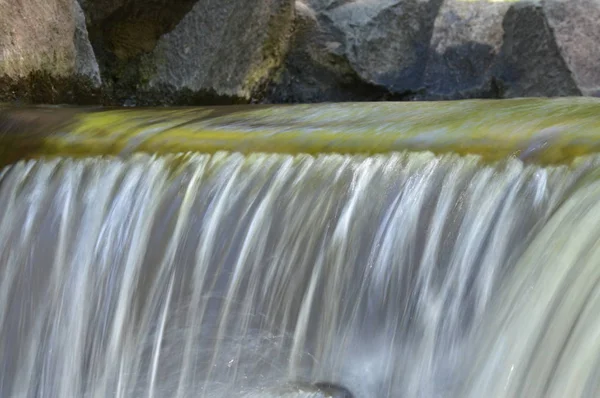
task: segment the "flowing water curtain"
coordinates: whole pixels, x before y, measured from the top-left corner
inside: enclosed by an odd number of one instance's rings
[[[600,183],[595,176],[573,194],[542,229],[518,263],[513,273],[499,294],[497,304],[493,307],[483,328],[481,342],[471,376],[465,384],[464,396],[478,397],[482,395],[513,397],[594,397],[600,394],[599,372],[600,356],[600,322],[597,317],[600,306],[600,201]]]
[[[329,380],[348,386],[358,397],[452,395],[472,366],[474,333],[483,321],[497,289],[524,266],[520,257],[564,200],[579,190],[599,162],[593,157],[578,160],[572,166],[540,167],[513,159],[490,165],[473,156],[397,153],[375,156],[242,154],[220,152],[214,155],[188,154],[161,156],[136,155],[126,160],[112,158],[60,159],[21,162],[3,169],[0,191],[2,237],[0,299],[0,396],[122,396],[229,397],[282,388],[289,382]]]

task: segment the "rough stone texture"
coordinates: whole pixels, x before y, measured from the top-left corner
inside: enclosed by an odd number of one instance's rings
[[[0,100],[20,100],[38,102],[96,102],[131,105],[183,104],[190,105],[254,102],[284,103],[333,101],[422,100],[532,96],[600,95],[600,0],[326,0],[78,0],[0,0]]]
[[[345,38],[343,32],[332,26],[327,18],[320,16],[304,2],[296,1],[295,8],[295,19],[293,29],[294,34],[289,45],[289,51],[284,68],[271,86],[268,95],[269,102],[284,103],[334,101],[373,100],[390,99],[392,95],[387,88],[364,80],[351,65],[345,50]]]
[[[100,82],[98,67],[92,50],[87,38],[85,23],[78,5],[75,0],[31,0],[23,1],[0,0],[0,76],[0,100],[15,100],[32,101],[38,98],[51,102],[73,96],[73,91],[90,92],[99,86]]]
[[[561,53],[567,65],[573,74],[573,78],[584,95],[600,97],[600,0],[547,0],[544,4],[545,15],[552,30]]]
[[[580,94],[568,66],[563,60],[552,29],[546,19],[542,2],[535,0],[516,2],[502,2],[446,0],[437,17],[431,42],[431,53],[427,63],[425,78],[425,93],[419,98],[428,99],[495,98],[526,96],[560,96]]]
[[[389,99],[417,99],[421,100],[541,96],[598,95],[600,78],[600,23],[600,0],[577,0],[573,3],[566,0],[534,0],[491,2],[486,0],[447,0],[443,1],[413,0],[304,0],[296,5],[295,33],[283,71],[268,98],[274,102],[300,102]]]
[[[221,95],[251,99],[265,84],[273,72],[282,64],[286,51],[293,18],[293,0],[232,0],[225,2],[221,0],[199,0],[172,32],[161,37],[150,58],[144,62],[148,83],[148,87],[165,91],[188,90],[192,92],[209,91]]]
[[[346,54],[352,66],[366,81],[385,86],[395,92],[417,91],[422,88],[422,78],[429,51],[429,46],[435,18],[442,3],[442,0],[381,0],[379,1],[362,1],[342,2],[338,5],[332,5],[322,12],[336,28],[344,33]]]
[[[99,68],[93,49],[89,40],[86,24],[85,16],[78,2],[74,0],[73,10],[73,14],[75,26],[74,35],[75,57],[75,74],[79,76],[87,76],[95,87],[99,87],[101,85],[101,81]]]
[[[322,96],[331,101],[352,86],[356,86],[356,93],[350,96],[370,99],[380,96],[391,98],[385,93],[394,93],[393,98],[406,97],[422,88],[422,79],[435,17],[443,0],[382,0],[376,1],[354,0],[308,0],[297,3],[296,10],[303,10],[296,15],[303,20],[296,23],[305,26],[296,36],[291,57],[287,63],[287,73],[297,79],[296,88],[305,93],[311,92],[310,80],[300,76],[294,70],[303,69],[307,60],[311,60],[315,71],[325,71],[326,75],[334,74],[334,78],[325,79],[315,76],[316,81],[331,81],[330,87],[322,87],[326,93],[334,94]],[[294,60],[303,60],[301,69],[294,65]],[[284,78],[283,84],[290,85]]]
[[[0,65],[0,75],[16,78],[23,78],[33,72],[47,72],[56,77],[62,77],[78,74],[89,77],[99,83],[98,77],[98,70],[93,52],[87,38],[85,23],[78,4],[73,0],[32,0],[22,1],[0,0]]]
[[[99,54],[104,58],[110,55],[107,60],[108,66],[114,68],[118,66],[118,61],[128,61],[142,54],[151,52],[162,35],[171,31],[191,9],[197,0],[79,0],[86,14],[92,43]]]
[[[298,102],[408,99],[423,88],[423,74],[429,51],[429,47],[435,16],[441,4],[442,0],[382,0],[376,1],[354,0],[305,0],[296,2],[295,32],[283,72],[270,92],[269,99],[273,102]]]
[[[500,55],[492,73],[501,81],[503,96],[508,97],[543,96],[565,96],[581,94],[567,65],[561,55],[553,34],[547,22],[541,5],[528,3],[514,3],[508,10],[503,20],[504,39]]]
[[[456,99],[474,97],[498,97],[497,87],[491,76],[490,71],[502,46],[504,33],[502,25],[504,17],[510,6],[507,2],[493,2],[484,1],[466,2],[462,0],[446,0],[442,6],[435,21],[430,48],[431,53],[427,63],[425,74],[425,96],[430,99]]]

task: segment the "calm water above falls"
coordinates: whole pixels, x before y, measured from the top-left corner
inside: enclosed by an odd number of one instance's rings
[[[16,163],[3,169],[0,185],[0,238],[0,397],[317,397],[325,395],[305,386],[320,380],[344,385],[357,397],[597,397],[600,393],[600,289],[600,181],[596,177],[600,158],[586,157],[564,166],[540,167],[512,159],[490,165],[473,156],[396,153],[369,156],[256,154],[246,155],[219,152],[213,155],[187,154],[158,156],[136,155],[129,158],[42,159]]]

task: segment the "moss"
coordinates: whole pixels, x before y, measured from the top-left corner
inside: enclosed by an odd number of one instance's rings
[[[287,53],[293,25],[294,13],[294,9],[293,2],[287,1],[282,1],[279,9],[269,19],[266,37],[263,43],[260,62],[248,72],[243,89],[248,92],[256,100],[260,100],[264,97],[264,93],[269,83],[270,77],[282,67]]]
[[[102,102],[101,90],[95,86],[88,78],[80,76],[55,76],[43,71],[29,73],[26,77],[17,79],[6,76],[0,77],[0,102],[13,102],[27,104],[35,103],[54,104],[71,104],[88,105],[97,104]]]
[[[118,155],[135,152],[166,154],[190,151],[208,153],[222,151],[318,154],[322,153],[371,154],[405,150],[478,155],[485,161],[496,161],[519,155],[528,162],[542,164],[568,164],[578,157],[600,151],[600,102],[571,98],[560,100],[459,101],[443,103],[402,103],[307,105],[290,106],[219,108],[114,110],[89,113],[55,109],[51,114],[57,121],[48,121],[46,114],[38,124],[35,113],[26,117],[9,109],[0,110],[0,130],[5,132],[0,139],[0,154],[14,157]],[[559,135],[544,135],[549,129],[558,129]],[[537,150],[524,155],[537,141]],[[60,126],[60,135],[53,134],[56,126]],[[45,128],[35,135],[37,125]],[[13,148],[20,148],[12,155]]]

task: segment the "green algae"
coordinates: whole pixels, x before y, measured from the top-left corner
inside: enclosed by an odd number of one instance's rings
[[[75,110],[55,109],[52,123],[33,117],[42,111],[34,108],[26,110],[35,121],[36,134],[31,135],[32,125],[16,117],[18,110],[9,107],[0,109],[0,155],[7,152],[6,147],[20,148],[9,159],[48,156],[63,156],[126,155],[138,152],[165,154],[191,151],[209,153],[220,151],[292,153],[326,153],[369,154],[408,150],[480,155],[484,160],[493,161],[517,155],[527,161],[545,164],[567,163],[579,156],[598,152],[600,148],[600,100],[588,98],[561,98],[555,99],[480,100],[444,102],[358,103],[281,106],[246,106],[190,108]],[[7,120],[12,120],[11,134],[6,134]]]

